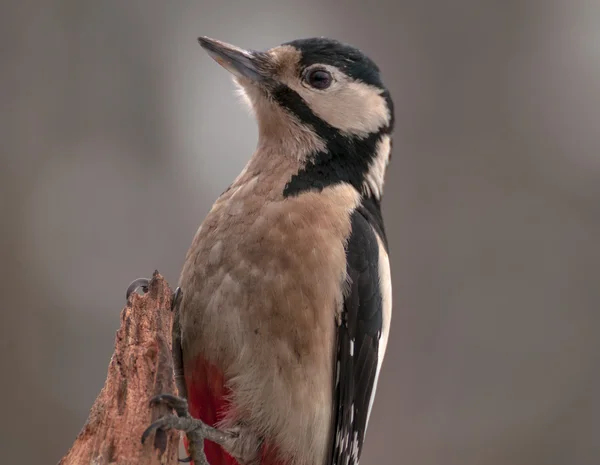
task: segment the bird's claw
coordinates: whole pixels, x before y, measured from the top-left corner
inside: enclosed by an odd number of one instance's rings
[[[206,424],[200,420],[192,417],[189,412],[186,399],[169,394],[161,394],[154,397],[150,400],[150,406],[164,405],[175,411],[176,415],[170,414],[160,418],[151,424],[143,433],[141,439],[143,444],[152,432],[158,430],[166,430],[173,429],[185,432],[188,438],[190,457],[179,460],[185,462],[193,461],[195,465],[209,465],[204,452],[204,439],[223,445],[237,436],[235,434],[221,431]]]
[[[181,301],[183,296],[183,292],[180,287],[177,287],[173,293],[172,298],[171,306],[171,310],[174,311],[179,305]]]
[[[143,433],[141,438],[142,444],[146,441],[148,437],[153,431],[174,429],[185,432],[188,438],[190,456],[183,459],[177,459],[183,463],[194,461],[194,465],[209,465],[204,452],[204,437],[196,429],[205,425],[199,420],[193,419],[189,413],[186,399],[169,394],[160,394],[150,399],[149,403],[152,408],[162,404],[175,411],[177,416],[170,414],[160,418],[151,424]]]
[[[126,296],[127,302],[131,295],[139,289],[141,288],[143,293],[147,293],[149,289],[150,280],[146,278],[138,278],[131,282],[128,287],[126,291]],[[171,307],[171,311],[174,311],[179,305],[183,297],[183,292],[180,287],[177,287],[172,295]]]
[[[132,293],[136,292],[139,288],[142,288],[143,292],[146,293],[148,292],[150,282],[151,281],[146,278],[139,278],[131,282],[127,289],[126,294],[126,298],[128,301]]]
[[[187,400],[184,398],[180,397],[170,394],[160,394],[150,399],[149,403],[151,408],[152,407],[162,404],[176,412],[178,417],[190,417]]]

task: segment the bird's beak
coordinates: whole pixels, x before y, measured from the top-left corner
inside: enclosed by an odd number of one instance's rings
[[[257,83],[264,81],[268,77],[264,67],[264,53],[250,50],[245,50],[230,44],[206,37],[200,37],[198,40],[201,45],[215,61],[235,76],[241,78],[245,78]]]

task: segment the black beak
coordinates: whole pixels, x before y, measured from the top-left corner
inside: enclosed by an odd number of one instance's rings
[[[227,70],[237,77],[246,78],[257,83],[264,81],[268,77],[264,67],[264,54],[260,52],[249,50],[245,50],[230,44],[206,37],[201,37],[198,39],[200,44],[214,60]]]

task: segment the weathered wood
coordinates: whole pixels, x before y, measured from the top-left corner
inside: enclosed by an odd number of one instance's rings
[[[105,384],[94,403],[87,421],[66,456],[60,461],[59,465],[176,465],[179,442],[179,433],[158,431],[143,446],[140,439],[143,432],[150,423],[167,412],[164,406],[149,408],[149,398],[161,393],[177,393],[174,381],[171,341],[172,313],[170,309],[172,294],[168,284],[159,273],[155,271],[147,291],[143,296],[133,292],[121,314],[121,325],[116,335],[115,349],[111,359]]]

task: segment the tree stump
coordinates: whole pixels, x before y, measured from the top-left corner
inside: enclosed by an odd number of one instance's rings
[[[87,421],[74,443],[58,465],[176,465],[178,461],[179,436],[177,432],[156,431],[142,446],[141,434],[154,420],[168,412],[164,406],[150,408],[149,399],[161,393],[172,393],[177,395],[174,379],[171,349],[171,330],[173,316],[171,310],[172,291],[162,276],[156,271],[149,283],[148,292],[142,295],[133,292],[121,314],[121,324],[116,336],[115,349],[109,365],[107,379],[92,407]]]

